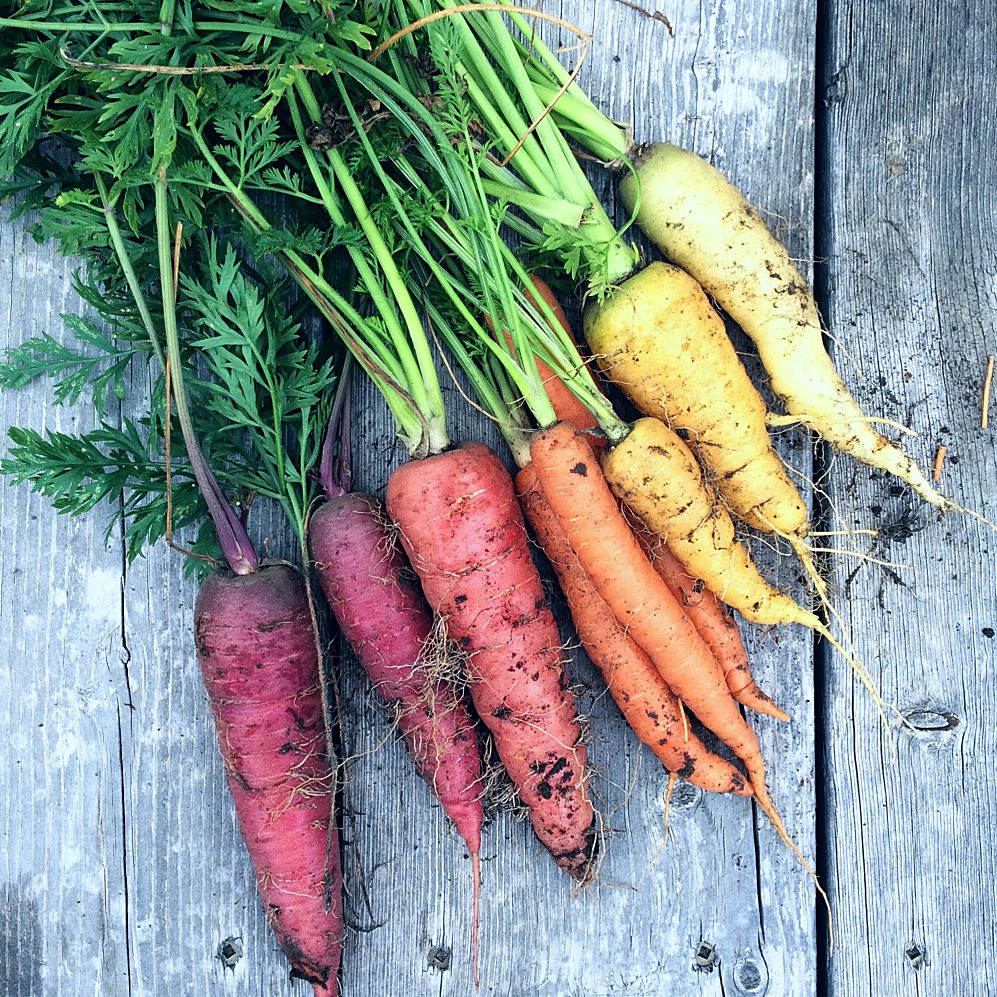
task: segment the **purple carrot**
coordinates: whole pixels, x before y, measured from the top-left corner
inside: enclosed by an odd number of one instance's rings
[[[333,774],[325,751],[326,737],[319,683],[318,651],[304,582],[299,571],[283,563],[263,562],[255,571],[238,575],[222,569],[210,574],[200,587],[195,606],[195,643],[217,731],[226,773],[268,921],[292,967],[292,975],[311,982],[317,997],[335,997],[343,937],[340,862],[332,811],[334,795]]]
[[[343,937],[342,888],[338,841],[333,812],[334,772],[325,724],[317,639],[303,575],[287,563],[259,562],[244,523],[228,501],[199,444],[186,393],[178,333],[166,173],[161,173],[155,183],[156,226],[168,361],[165,369],[187,451],[227,566],[216,569],[202,583],[195,602],[195,646],[217,731],[220,752],[268,921],[296,976],[311,982],[317,997],[337,997]]]
[[[467,845],[472,860],[473,878],[472,964],[477,987],[478,915],[480,888],[480,848],[483,817],[480,756],[474,722],[461,694],[440,672],[440,663],[432,660],[440,642],[434,640],[434,618],[396,541],[381,505],[373,496],[348,492],[348,467],[339,456],[338,470],[329,436],[338,437],[338,454],[343,454],[348,422],[344,404],[334,407],[319,474],[328,497],[311,516],[308,527],[310,552],[320,585],[344,635],[382,698],[397,706],[399,727],[420,775],[426,780]],[[349,389],[341,388],[337,404]]]

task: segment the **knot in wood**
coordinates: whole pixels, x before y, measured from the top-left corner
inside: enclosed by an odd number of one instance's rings
[[[672,792],[670,806],[671,810],[692,811],[703,801],[703,790],[687,782],[679,781]]]
[[[951,711],[942,709],[938,710],[927,708],[911,710],[903,716],[910,731],[923,734],[937,734],[955,729],[961,722],[960,718]]]
[[[759,997],[767,992],[768,986],[767,974],[763,965],[750,955],[744,955],[739,958],[735,965],[733,975],[735,987],[738,992],[755,997]]]

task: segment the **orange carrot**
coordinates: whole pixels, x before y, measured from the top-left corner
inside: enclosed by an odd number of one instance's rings
[[[728,688],[735,700],[757,711],[785,720],[789,719],[755,683],[751,674],[747,654],[736,624],[729,610],[701,581],[690,576],[680,562],[668,549],[662,537],[645,529],[634,514],[629,519],[647,556],[669,588],[685,609],[700,635],[713,653],[724,672]],[[556,413],[561,421],[572,423],[576,429],[587,430],[597,427],[597,422],[588,409],[578,403],[580,423],[566,407],[559,404],[559,392],[551,391],[551,383],[566,391],[559,378],[552,382],[545,379],[545,387]],[[535,276],[534,284],[569,335],[573,335],[564,312],[548,285]],[[589,436],[597,457],[601,455],[606,440]],[[538,368],[543,370],[542,362],[537,360]]]
[[[577,634],[588,656],[599,668],[617,705],[640,740],[649,747],[669,771],[706,790],[744,795],[751,793],[742,775],[731,764],[708,750],[699,738],[686,729],[677,699],[648,656],[624,631],[582,567],[541,489],[532,463],[520,471],[516,479],[517,494],[529,524],[556,573],[571,612]]]
[[[685,612],[642,551],[604,479],[585,436],[563,422],[535,434],[530,449],[540,484],[572,547],[595,586],[621,624],[649,656],[674,692],[705,726],[718,735],[745,764],[756,798],[775,823],[779,819],[765,784],[765,768],[757,737],[741,714],[726,685],[722,669]]]
[[[570,390],[549,366],[537,357],[536,364],[544,383],[545,391],[559,420],[570,423],[578,429],[585,431],[598,431],[598,423],[595,417],[589,410]],[[551,289],[541,278],[534,276],[532,280],[536,293],[553,310],[556,321],[571,335],[571,329],[564,310]],[[534,295],[527,293],[527,297],[535,304],[536,300]]]
[[[682,563],[670,552],[662,537],[636,526],[635,532],[641,545],[655,569],[689,616],[700,635],[709,647],[723,670],[729,692],[736,701],[758,712],[784,720],[789,720],[789,716],[774,703],[757,685],[751,673],[747,654],[739,630],[731,612],[705,585],[703,581],[690,575]]]

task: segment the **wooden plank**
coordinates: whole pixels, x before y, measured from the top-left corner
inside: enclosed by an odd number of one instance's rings
[[[942,522],[892,482],[842,459],[834,464],[828,487],[846,528],[899,526],[891,539],[850,538],[848,545],[908,564],[893,577],[875,566],[841,560],[836,576],[848,630],[886,698],[919,729],[903,729],[889,716],[893,746],[847,669],[835,663],[825,675],[826,849],[839,940],[827,970],[829,994],[967,994],[993,991],[992,971],[974,955],[993,947],[997,910],[992,829],[997,812],[992,773],[997,695],[993,683],[997,597],[995,534],[975,520],[954,514]],[[825,100],[822,216],[826,233],[826,319],[842,345],[839,359],[868,411],[902,421],[921,434],[906,443],[923,466],[930,467],[939,444],[949,447],[941,487],[957,501],[996,520],[997,449],[992,429],[980,430],[981,385],[988,355],[997,352],[997,278],[995,274],[997,149],[997,30],[991,3],[839,2],[830,3],[824,66]]]
[[[302,994],[308,987],[286,981],[286,968],[266,930],[229,803],[189,641],[194,584],[179,581],[177,557],[161,550],[125,571],[117,545],[105,553],[95,523],[57,521],[37,498],[3,489],[3,523],[19,523],[13,554],[0,563],[0,587],[13,616],[37,614],[36,630],[13,631],[12,666],[4,676],[11,755],[5,840],[19,842],[0,858],[5,887],[0,978],[17,997],[129,992],[142,993]],[[607,816],[607,856],[600,887],[575,898],[525,826],[499,815],[486,834],[482,937],[483,992],[510,996],[806,993],[814,989],[813,891],[762,819],[752,822],[743,803],[680,790],[672,802],[670,844],[662,851],[664,774],[628,733],[588,664],[577,655],[570,669],[590,722],[597,795]],[[814,5],[726,3],[714,9],[686,0],[668,8],[677,35],[605,0],[569,0],[559,10],[597,36],[582,80],[619,117],[636,116],[639,137],[682,140],[726,168],[775,219],[799,256],[811,256],[812,42]],[[342,988],[347,996],[469,992],[467,950],[470,898],[468,862],[397,743],[354,664],[340,667],[347,749],[351,754],[346,845],[350,918]],[[750,639],[760,682],[780,691],[796,720],[791,727],[756,723],[772,766],[774,794],[804,852],[813,854],[813,774],[811,648],[806,636],[753,632]],[[69,267],[28,242],[19,225],[0,226],[0,313],[2,337],[13,343],[42,328],[57,332],[56,311],[75,308],[65,286]],[[388,441],[384,411],[361,405],[357,484],[379,490],[398,453]],[[4,423],[41,425],[69,415],[50,411],[40,389],[0,399]],[[245,954],[233,971],[224,970],[214,953],[228,935],[240,937]],[[696,974],[691,965],[700,939],[718,947],[719,971]],[[459,408],[454,436],[488,436],[482,421]],[[427,963],[436,945],[453,950],[452,969],[441,973]],[[66,565],[40,579],[36,566],[43,552],[48,562]],[[284,537],[275,537],[273,551],[294,556]],[[805,449],[791,459],[806,474]]]
[[[4,525],[5,555],[0,561],[0,592],[6,624],[0,694],[4,735],[3,798],[7,801],[0,830],[0,881],[3,891],[0,924],[0,978],[4,992],[16,997],[49,993],[117,992],[126,980],[124,867],[121,836],[122,762],[118,729],[127,698],[121,658],[120,553],[101,549],[101,524],[94,519],[71,521],[56,517],[44,501],[22,489],[0,488],[0,518]],[[77,309],[69,263],[36,246],[21,226],[0,226],[0,343],[11,346],[42,329],[59,332],[61,312]],[[42,390],[0,395],[0,424],[64,430],[86,429],[92,421],[84,411],[53,409]]]

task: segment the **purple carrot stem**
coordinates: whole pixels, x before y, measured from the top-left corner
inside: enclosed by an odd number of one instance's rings
[[[321,452],[319,466],[319,481],[328,498],[338,497],[350,491],[352,477],[351,454],[350,414],[352,357],[347,353],[341,372]]]
[[[172,388],[173,401],[183,438],[197,483],[214,525],[223,555],[234,573],[241,575],[252,573],[258,566],[258,560],[244,524],[227,499],[199,444],[190,410],[184,381],[176,312],[176,284],[174,274],[175,263],[171,245],[172,230],[169,215],[168,185],[164,166],[155,181],[155,209],[157,244],[163,300],[163,317],[167,351],[166,373]],[[177,253],[179,253],[179,227],[177,233]]]
[[[258,569],[258,560],[243,520],[228,501],[214,473],[208,464],[195,437],[188,437],[185,432],[185,442],[199,488],[208,508],[224,558],[234,573],[242,575],[251,573]]]

